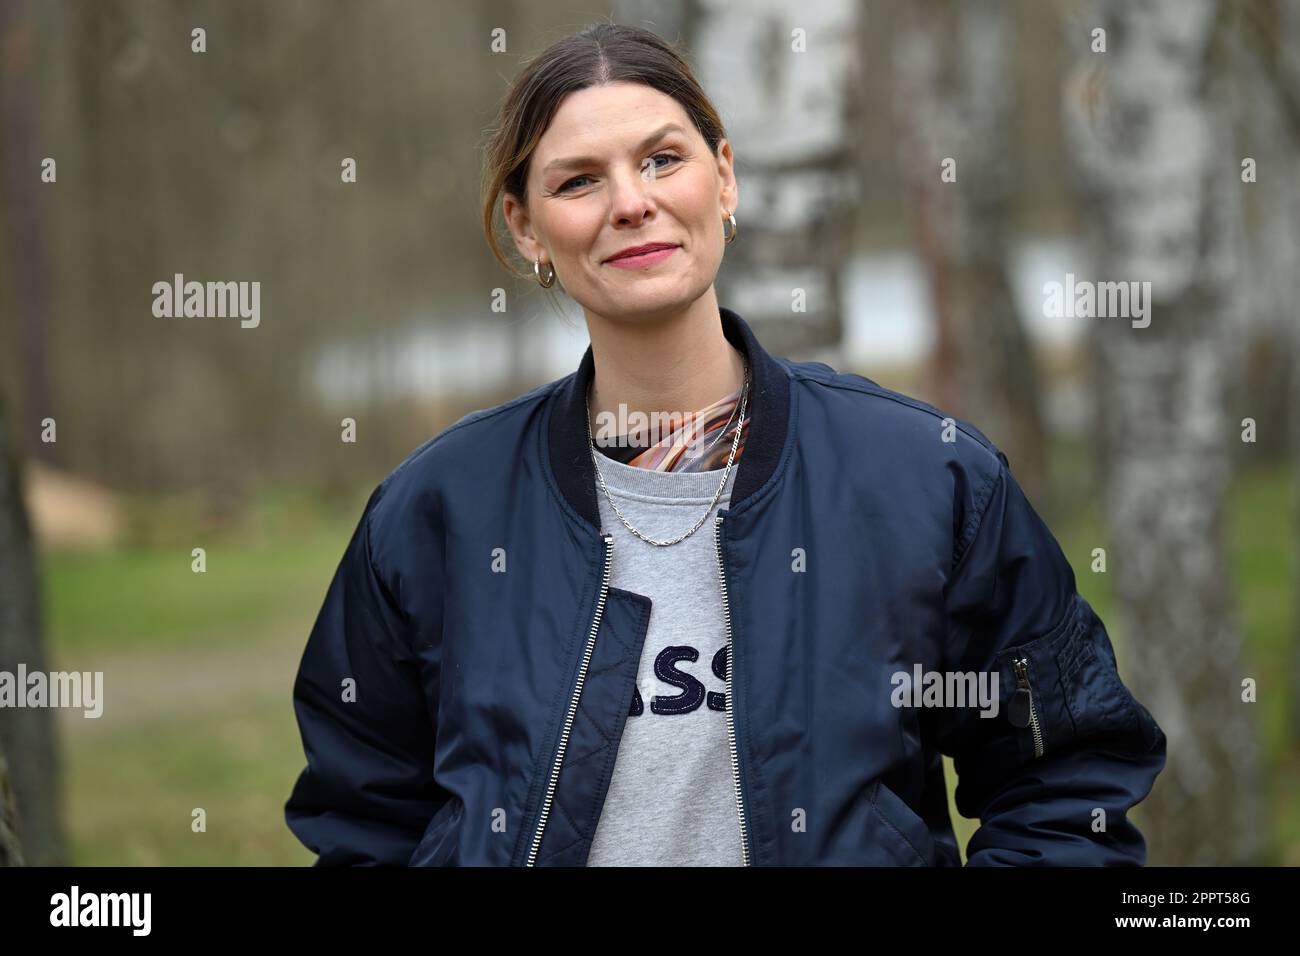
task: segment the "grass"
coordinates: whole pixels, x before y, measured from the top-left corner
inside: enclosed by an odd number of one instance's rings
[[[205,573],[192,572],[188,551],[162,553],[142,550],[58,558],[51,562],[48,626],[56,647],[70,651],[86,648],[142,649],[180,644],[197,640],[239,640],[240,632],[279,612],[286,603],[296,605],[323,598],[330,575],[342,552],[342,544],[332,553],[327,548],[337,543],[337,534],[319,533],[311,539],[281,548],[207,548]]]
[[[68,778],[68,817],[72,823],[72,858],[79,865],[307,865],[315,858],[284,826],[283,806],[304,760],[290,704],[286,700],[245,700],[216,719],[202,715],[180,715],[150,728],[144,738],[135,733],[114,733],[72,749]],[[193,831],[196,808],[204,812],[204,831]]]
[[[94,554],[55,553],[43,556],[47,620],[54,668],[104,671],[106,711],[96,722],[64,718],[60,725],[66,772],[65,803],[72,862],[78,865],[270,865],[311,863],[314,857],[284,825],[283,805],[305,760],[291,702],[292,679],[304,642],[365,501],[336,509],[274,494],[259,500],[237,528],[213,529],[183,518],[170,530],[148,529],[147,541],[115,552]],[[207,572],[191,571],[190,546],[206,547]],[[191,830],[193,809],[206,812],[206,832]]]
[[[303,502],[302,497],[276,493],[259,500],[238,528],[207,528],[198,518],[178,516],[168,531],[152,528],[137,535],[141,540],[119,550],[95,553],[58,552],[44,557],[46,623],[52,647],[65,650],[113,648],[117,650],[157,648],[197,641],[239,640],[242,632],[290,608],[319,604],[361,510],[360,504],[349,512]],[[193,548],[204,548],[204,571],[194,571]]]
[[[54,666],[76,668],[84,661],[106,661],[106,695],[112,705],[115,674],[118,702],[94,725],[65,718],[60,726],[65,747],[66,801],[74,863],[96,865],[305,864],[314,858],[283,825],[283,804],[304,761],[288,690],[296,660],[365,500],[330,510],[292,497],[262,497],[239,528],[205,529],[196,524],[151,535],[150,544],[98,556],[45,555],[46,609]],[[1300,850],[1300,801],[1286,798],[1300,785],[1300,759],[1287,725],[1293,687],[1270,678],[1291,673],[1291,646],[1295,638],[1296,523],[1293,476],[1286,468],[1242,474],[1233,486],[1232,557],[1249,665],[1260,677],[1260,731],[1274,797],[1274,842],[1279,859],[1295,861]],[[1089,571],[1091,548],[1104,541],[1097,507],[1090,505],[1051,522],[1085,597],[1106,621],[1111,607],[1106,576]],[[157,689],[175,669],[202,659],[201,673],[184,675],[196,685],[163,695]],[[978,822],[959,817],[951,801],[956,782],[951,761],[945,760],[954,826],[963,848]],[[207,573],[190,571],[190,546],[207,547]],[[191,832],[192,809],[206,810],[206,833]],[[1112,634],[1122,663],[1123,636]],[[1072,494],[1064,500],[1087,501],[1086,495]]]

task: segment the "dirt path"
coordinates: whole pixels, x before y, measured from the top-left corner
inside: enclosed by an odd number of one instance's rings
[[[291,706],[292,685],[311,626],[298,617],[273,630],[275,637],[189,646],[104,653],[77,652],[74,662],[66,659],[56,666],[103,672],[103,714],[97,718],[87,718],[81,709],[60,708],[59,725],[71,743],[96,739],[101,735],[130,731],[181,715],[192,716],[208,712],[229,711],[243,702],[281,699],[287,712]]]

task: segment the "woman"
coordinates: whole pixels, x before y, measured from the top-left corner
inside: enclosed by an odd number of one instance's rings
[[[1147,794],[1165,759],[1165,734],[1121,682],[1104,626],[1076,591],[1071,567],[1016,483],[1004,455],[975,428],[860,377],[770,356],[736,312],[719,306],[713,284],[726,244],[736,238],[739,191],[720,119],[680,56],[651,32],[603,24],[553,44],[516,79],[486,153],[484,221],[490,247],[506,266],[491,229],[498,196],[514,244],[545,288],[558,282],[583,308],[592,342],[574,374],[462,419],[416,450],[373,491],[308,641],[293,695],[308,762],[286,807],[287,823],[323,864],[611,865],[959,864],[940,755],[955,758],[958,810],[982,822],[966,849],[969,864],[1143,864],[1146,844],[1126,813]]]

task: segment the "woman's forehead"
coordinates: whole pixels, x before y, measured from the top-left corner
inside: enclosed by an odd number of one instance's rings
[[[541,136],[534,154],[536,170],[543,172],[549,168],[559,168],[568,161],[580,166],[583,160],[599,159],[599,154],[612,154],[642,146],[670,127],[689,137],[694,129],[681,105],[673,98],[641,84],[620,83],[587,88],[573,92],[567,96]]]

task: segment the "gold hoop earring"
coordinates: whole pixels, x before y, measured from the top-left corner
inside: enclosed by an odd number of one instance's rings
[[[556,275],[553,265],[547,262],[549,273],[545,280],[542,279],[540,264],[540,257],[534,259],[534,270],[537,281],[544,288],[550,288],[554,283]]]
[[[738,229],[734,214],[729,213],[727,218],[724,222],[724,238],[726,243],[730,243],[735,239]],[[729,222],[732,228],[729,235],[726,231],[726,223]]]

